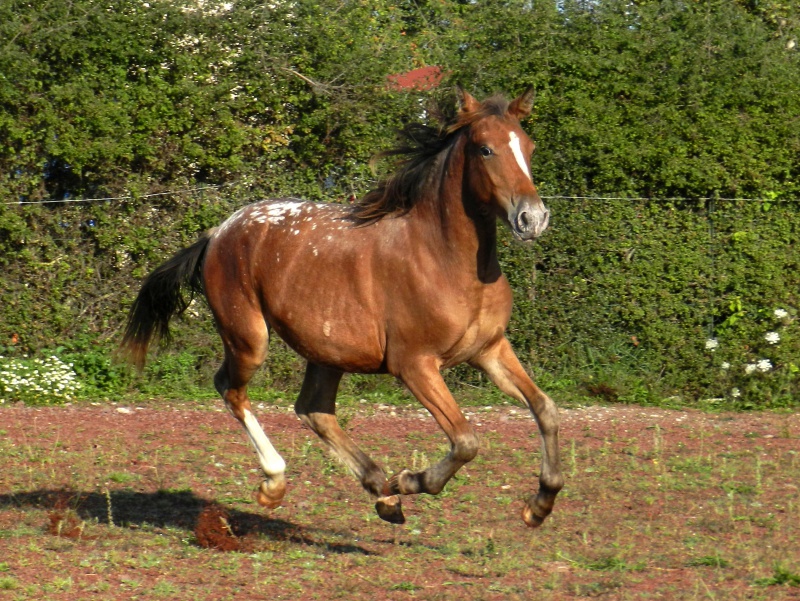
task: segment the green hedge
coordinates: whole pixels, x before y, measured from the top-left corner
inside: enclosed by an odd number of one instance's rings
[[[797,318],[800,285],[799,264],[800,227],[795,203],[767,204],[749,201],[713,201],[695,209],[678,209],[668,204],[641,201],[551,200],[552,226],[537,248],[508,247],[503,258],[518,297],[510,334],[517,347],[529,350],[531,364],[556,377],[580,384],[588,392],[611,400],[646,401],[677,395],[684,403],[696,399],[714,399],[743,406],[782,406],[796,404],[800,390],[797,374],[800,352]],[[746,366],[768,358],[773,368],[746,375]],[[777,332],[781,341],[772,345],[763,338],[769,332]],[[785,318],[775,318],[775,309],[788,312]],[[715,340],[718,346],[707,350],[708,340]]]
[[[624,402],[660,402],[670,397],[683,404],[701,400],[751,407],[796,405],[800,389],[797,309],[800,304],[800,229],[794,204],[717,200],[691,210],[648,201],[550,199],[552,226],[538,243],[523,246],[501,235],[501,259],[516,296],[509,336],[523,359],[552,391]],[[109,359],[141,277],[176,249],[190,243],[198,231],[214,225],[247,200],[228,188],[190,195],[64,207],[29,207],[17,225],[22,249],[5,267],[3,326],[6,341],[13,333],[19,342],[0,353],[10,357],[38,349],[53,351],[72,363],[87,386],[83,394],[122,394],[131,383],[130,374]],[[136,386],[142,394],[211,394],[210,380],[220,358],[220,346],[207,311],[199,302],[178,325],[175,349],[154,362]],[[275,344],[272,359],[258,384],[288,388],[297,387],[301,367],[290,352]],[[479,384],[477,374],[458,369],[451,380]],[[770,370],[746,374],[747,365],[769,359]],[[768,331],[780,335],[777,345],[766,341]],[[719,344],[713,352],[705,347],[711,338]],[[786,311],[786,317],[776,318],[775,309]]]
[[[334,201],[365,192],[375,181],[367,163],[372,154],[391,145],[395,128],[421,114],[431,99],[448,100],[449,84],[459,81],[480,96],[502,89],[514,93],[532,83],[537,89],[535,112],[525,125],[538,141],[532,168],[543,195],[648,198],[652,200],[550,200],[554,223],[540,244],[524,248],[503,239],[503,260],[518,300],[509,335],[546,387],[557,394],[642,402],[717,399],[749,407],[797,403],[797,201],[800,197],[800,54],[796,47],[800,7],[780,1],[662,0],[419,2],[410,3],[306,1],[268,5],[251,0],[228,4],[187,0],[101,2],[91,0],[12,2],[0,4],[0,355],[17,359],[51,350],[72,363],[86,384],[82,394],[194,394],[205,391],[219,354],[209,319],[196,319],[179,328],[177,350],[163,356],[133,388],[129,374],[109,361],[122,320],[141,278],[168,255],[248,201],[286,193]],[[440,65],[446,77],[441,89],[425,93],[388,87],[387,76],[427,65]],[[279,345],[261,383],[296,386],[298,365]],[[769,358],[773,368],[744,375],[745,367]],[[456,369],[450,381],[481,382],[473,373]],[[117,197],[114,201],[70,203],[77,198]],[[781,336],[777,345],[764,340],[769,331]],[[758,201],[725,201],[720,198],[754,198]],[[775,308],[789,313],[776,321]]]

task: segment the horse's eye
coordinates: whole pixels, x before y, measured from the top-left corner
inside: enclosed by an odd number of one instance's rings
[[[479,151],[484,158],[486,158],[492,155],[493,151],[487,146],[482,146]]]

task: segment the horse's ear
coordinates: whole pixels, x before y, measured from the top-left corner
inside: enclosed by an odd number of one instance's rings
[[[475,98],[463,89],[460,85],[456,85],[456,93],[459,111],[463,113],[473,112],[479,108],[480,104]]]
[[[533,86],[529,86],[524,92],[509,105],[508,112],[519,119],[521,119],[528,116],[532,110],[535,96],[535,90]]]

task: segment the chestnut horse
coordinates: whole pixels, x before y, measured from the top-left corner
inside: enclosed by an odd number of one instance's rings
[[[440,492],[459,469],[477,455],[479,440],[446,386],[440,371],[465,362],[485,372],[502,391],[528,406],[537,422],[543,442],[539,492],[527,498],[521,515],[528,526],[538,527],[550,512],[563,482],[559,461],[557,408],[527,375],[505,335],[512,304],[512,291],[500,268],[496,252],[497,218],[509,226],[516,239],[533,240],[547,228],[549,215],[531,178],[529,163],[534,145],[519,123],[532,109],[532,90],[510,102],[495,96],[481,103],[459,88],[457,111],[440,130],[416,124],[404,130],[407,146],[390,153],[403,158],[395,173],[353,206],[321,204],[293,199],[268,200],[248,205],[148,275],[131,309],[121,349],[141,368],[152,339],[169,334],[168,321],[188,306],[182,290],[205,294],[224,345],[224,360],[213,381],[229,410],[242,424],[254,446],[266,478],[256,494],[261,506],[278,507],[285,493],[285,463],[254,416],[247,393],[248,383],[267,356],[269,334],[274,331],[308,362],[295,411],[347,466],[375,500],[379,517],[394,524],[404,522],[399,495]],[[335,416],[335,398],[343,372],[388,373],[397,377],[433,416],[450,440],[451,450],[438,464],[418,472],[403,470],[390,477],[340,428]]]

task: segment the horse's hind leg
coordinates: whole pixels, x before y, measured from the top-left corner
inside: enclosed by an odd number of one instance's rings
[[[366,455],[339,426],[335,416],[335,398],[342,375],[340,371],[308,363],[302,388],[295,406],[296,413],[329,447],[337,457],[343,461],[359,480],[364,488],[373,496],[379,498],[378,513],[385,520],[396,523],[403,523],[404,519],[398,498],[385,498],[388,492],[385,472]]]
[[[225,360],[214,378],[215,386],[233,416],[241,423],[257,453],[265,477],[256,496],[259,504],[269,509],[279,506],[285,494],[285,462],[272,445],[252,411],[251,404],[247,394],[247,384],[266,358],[268,343],[268,330],[260,313],[252,317],[242,332],[221,331],[225,349]]]

